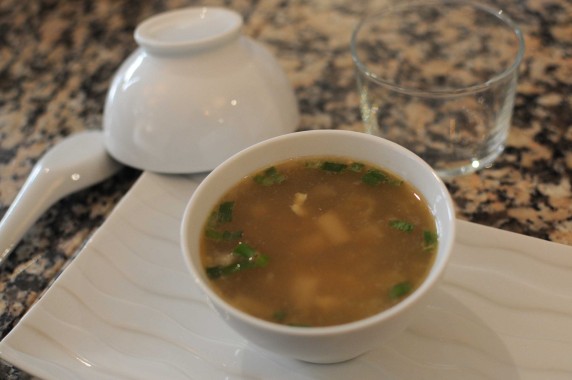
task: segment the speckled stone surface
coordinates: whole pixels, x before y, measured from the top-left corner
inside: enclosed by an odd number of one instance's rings
[[[274,53],[286,71],[296,92],[301,112],[300,129],[336,128],[362,130],[352,62],[348,47],[350,33],[361,16],[382,5],[384,1],[277,1],[266,0],[190,1],[176,0],[135,2],[106,0],[52,1],[3,0],[0,4],[0,215],[4,214],[36,162],[47,149],[70,133],[101,127],[103,104],[111,77],[121,62],[136,46],[131,34],[138,23],[153,14],[190,5],[221,5],[237,10],[245,17],[244,32],[262,42]],[[507,147],[492,167],[470,175],[446,181],[456,203],[459,218],[572,246],[572,26],[572,3],[568,0],[503,0],[490,3],[501,7],[520,25],[525,36],[526,54],[521,67],[514,114]],[[76,254],[138,177],[139,171],[127,168],[109,180],[59,201],[33,226],[0,272],[0,337],[4,337]],[[0,378],[18,379],[30,377],[4,362],[0,367]]]

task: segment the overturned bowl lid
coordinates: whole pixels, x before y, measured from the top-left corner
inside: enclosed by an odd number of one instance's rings
[[[113,157],[126,165],[145,170],[164,173],[191,173],[209,171],[235,153],[249,146],[272,137],[294,131],[300,119],[294,93],[284,72],[274,57],[262,45],[240,33],[242,18],[238,13],[224,8],[196,7],[167,12],[150,18],[139,25],[134,34],[139,47],[118,69],[111,84],[105,104],[103,128],[106,148]]]

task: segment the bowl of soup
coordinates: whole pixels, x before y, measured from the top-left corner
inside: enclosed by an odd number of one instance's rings
[[[353,131],[318,130],[293,133],[270,139],[247,148],[228,159],[208,175],[193,194],[185,210],[181,227],[181,244],[187,267],[211,305],[227,324],[254,345],[284,356],[314,363],[333,363],[352,359],[383,344],[385,340],[401,332],[427,303],[429,295],[439,282],[450,256],[455,234],[454,206],[446,187],[429,165],[410,151],[383,138]]]

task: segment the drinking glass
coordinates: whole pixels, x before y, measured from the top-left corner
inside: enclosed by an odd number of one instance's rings
[[[518,68],[524,53],[524,40],[519,27],[500,9],[468,1],[442,0],[416,3],[409,3],[387,8],[363,19],[354,30],[351,41],[351,52],[356,68],[361,114],[367,132],[389,139],[413,151],[430,164],[439,175],[445,178],[467,173],[490,165],[503,150],[510,124],[514,102]]]

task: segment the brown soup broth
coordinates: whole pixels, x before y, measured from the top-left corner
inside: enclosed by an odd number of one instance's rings
[[[437,244],[435,221],[425,201],[417,190],[394,175],[382,169],[336,157],[292,159],[246,177],[223,196],[206,225],[201,244],[201,258],[215,291],[230,303],[247,313],[269,321],[296,326],[328,326],[351,322],[370,316],[390,307],[411,293],[424,280],[434,260]]]

